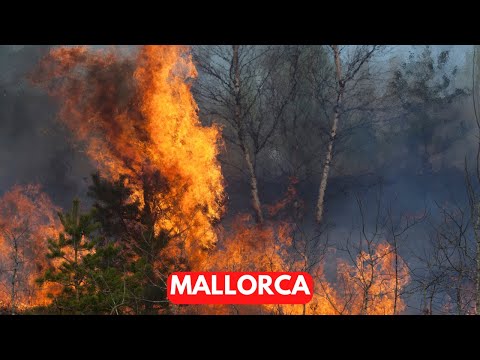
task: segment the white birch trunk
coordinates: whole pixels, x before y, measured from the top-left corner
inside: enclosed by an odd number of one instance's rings
[[[235,119],[238,129],[238,139],[247,167],[252,201],[252,205],[257,223],[263,223],[263,214],[258,192],[257,180],[253,163],[246,143],[244,125],[243,121],[241,117],[240,88],[240,78],[239,55],[239,45],[233,45],[233,59],[234,81],[235,105]]]
[[[334,53],[336,71],[336,75],[339,87],[334,113],[333,121],[330,133],[330,137],[325,158],[325,162],[320,183],[316,217],[317,223],[321,223],[323,219],[325,203],[325,196],[333,153],[333,148],[336,137],[340,115],[340,107],[342,103],[345,85],[342,76],[342,71],[338,45],[334,45],[332,46]]]

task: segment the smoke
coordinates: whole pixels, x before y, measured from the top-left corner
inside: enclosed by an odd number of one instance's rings
[[[334,167],[327,193],[327,221],[331,226],[330,237],[340,244],[361,228],[361,220],[356,200],[359,195],[364,197],[367,222],[373,223],[378,189],[382,183],[384,206],[391,205],[397,215],[403,212],[416,214],[427,208],[432,216],[437,216],[436,203],[466,203],[464,168],[465,159],[472,165],[476,154],[477,139],[470,94],[471,80],[471,59],[470,48],[452,48],[449,66],[445,71],[450,75],[457,68],[448,89],[461,88],[466,89],[466,95],[450,102],[446,96],[444,103],[425,103],[419,100],[416,108],[408,115],[391,100],[387,100],[388,109],[380,115],[367,111],[358,116],[364,117],[365,125],[351,130],[337,146]],[[96,167],[77,140],[83,138],[81,133],[72,134],[59,119],[59,103],[43,90],[33,86],[28,78],[51,48],[47,46],[0,46],[0,196],[16,184],[39,183],[57,205],[66,208],[75,195],[86,200],[86,190],[92,173]],[[133,70],[126,61],[115,65],[126,67],[104,72],[104,63],[99,63],[97,68],[89,68],[92,82],[110,84],[114,87],[89,98],[98,118],[105,120],[103,131],[113,136],[119,135],[118,122],[107,122],[118,113],[129,113],[129,103],[138,100],[127,97],[133,93],[124,73],[133,74]],[[258,163],[260,195],[264,204],[274,204],[287,191],[288,175],[278,171],[278,165],[285,165],[281,154],[288,154],[288,149],[278,150],[282,143],[277,141],[264,152]],[[224,219],[226,225],[238,212],[249,212],[249,182],[232,167],[222,166],[229,195],[228,212]],[[304,199],[306,231],[312,231],[315,200],[318,194],[318,181],[322,164],[306,158],[298,159],[312,166],[298,185],[299,198]],[[407,48],[398,50],[376,61],[384,66],[376,69],[379,76],[371,84],[374,96],[381,95],[379,89],[386,89],[388,81],[392,76],[389,66],[411,61]],[[401,255],[409,262],[414,261],[412,254],[421,251],[425,245],[430,224],[424,223],[412,229]],[[318,152],[306,151],[316,159],[323,158],[322,137],[306,129],[301,136],[309,136],[308,143]],[[432,130],[423,134],[412,132],[405,125],[423,121],[422,111],[432,119]],[[125,147],[120,149],[110,148],[115,158],[129,157],[128,146],[133,145],[123,140]],[[444,48],[432,47],[432,57],[436,60]],[[310,115],[313,122],[325,109],[314,109]],[[235,147],[230,147],[221,154],[235,157]],[[145,119],[138,114],[132,114],[143,127]],[[414,55],[421,54],[423,47],[414,47]],[[201,115],[205,104],[198,100]],[[327,274],[334,264],[325,264]],[[208,123],[212,120],[200,116],[200,120]],[[118,78],[101,78],[110,75]],[[140,133],[134,136],[143,140]],[[89,89],[82,89],[79,96]],[[200,75],[197,85],[203,81]],[[112,104],[121,105],[112,109]],[[428,158],[422,155],[427,150]]]
[[[73,196],[85,194],[88,175],[93,169],[84,155],[76,149],[69,139],[71,136],[57,120],[57,106],[48,95],[33,86],[28,79],[29,75],[44,55],[49,51],[50,47],[46,46],[0,46],[0,195],[16,184],[40,183],[56,204],[67,206]]]
[[[58,120],[58,104],[43,91],[33,86],[27,77],[38,64],[41,58],[51,49],[47,46],[0,46],[0,194],[8,190],[13,184],[40,183],[58,205],[66,206],[75,195],[84,196],[89,179],[89,175],[94,169],[85,153],[71,141],[72,134]],[[347,216],[343,209],[348,209],[352,194],[373,187],[381,177],[387,185],[386,192],[401,193],[403,202],[423,206],[427,196],[430,200],[450,197],[448,190],[463,188],[463,169],[465,157],[471,162],[475,151],[476,142],[471,101],[467,98],[460,103],[456,102],[444,107],[437,117],[456,120],[436,127],[432,135],[441,150],[429,157],[434,175],[423,177],[419,169],[420,159],[418,149],[419,143],[409,147],[408,138],[394,122],[401,124],[403,118],[395,118],[396,114],[390,113],[385,130],[395,130],[392,136],[380,131],[372,132],[370,128],[358,129],[350,139],[346,151],[338,156],[328,194],[329,212],[334,223],[345,223],[340,217]],[[229,207],[232,212],[248,209],[248,183],[229,167],[224,165],[230,196]],[[468,49],[452,48],[451,62],[460,69],[455,87],[468,87],[471,76],[471,64],[469,64]],[[259,179],[262,196],[266,203],[274,203],[289,185],[284,175],[273,180]],[[310,180],[299,185],[300,196],[315,199],[319,168],[313,171]],[[388,64],[405,62],[411,49],[421,52],[422,48],[397,48],[389,59]],[[126,85],[118,84],[118,88],[110,94],[120,94]],[[464,135],[451,142],[451,135],[460,132]],[[443,49],[433,47],[433,52],[436,56]],[[441,142],[450,143],[447,148],[442,149]],[[306,206],[314,204],[307,201]]]

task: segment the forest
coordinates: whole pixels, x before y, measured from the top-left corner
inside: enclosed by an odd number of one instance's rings
[[[0,305],[1,315],[95,315],[471,315],[480,314],[480,55],[477,46],[296,45],[4,46],[0,46]],[[174,271],[306,271],[315,279],[313,300],[304,305],[175,305],[166,298],[167,277]]]

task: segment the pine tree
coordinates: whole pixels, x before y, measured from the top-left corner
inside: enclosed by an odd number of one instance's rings
[[[93,234],[98,227],[91,214],[81,214],[79,210],[80,204],[79,200],[75,198],[71,211],[63,214],[59,212],[58,216],[64,229],[59,235],[57,239],[48,239],[48,251],[47,256],[51,261],[52,265],[38,281],[40,283],[49,282],[61,285],[62,291],[54,297],[54,304],[61,312],[72,313],[82,313],[89,312],[89,304],[85,300],[95,294],[95,288],[91,281],[87,281],[89,274],[88,268],[83,261],[84,257],[91,253],[95,243],[94,241]]]
[[[105,243],[115,244],[119,250],[118,255],[122,260],[122,264],[129,274],[125,281],[126,291],[129,297],[128,301],[132,310],[137,313],[155,314],[159,307],[164,311],[168,310],[165,285],[168,273],[164,267],[169,266],[167,259],[161,259],[161,253],[170,240],[168,234],[164,231],[155,231],[155,224],[165,209],[161,211],[157,208],[162,201],[161,197],[168,185],[165,180],[158,174],[143,178],[143,206],[137,201],[131,201],[132,190],[129,188],[127,178],[123,177],[116,181],[109,181],[96,174],[92,176],[93,184],[89,190],[89,196],[95,200],[93,213],[96,221],[101,225],[100,230]]]

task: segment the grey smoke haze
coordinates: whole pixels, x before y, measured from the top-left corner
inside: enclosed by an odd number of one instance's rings
[[[74,195],[84,196],[89,174],[93,169],[85,156],[74,144],[68,131],[61,126],[57,119],[57,107],[53,100],[40,90],[32,86],[26,77],[50,47],[46,46],[0,46],[0,194],[16,183],[40,182],[59,205],[66,205]],[[423,197],[430,196],[431,189],[425,194],[419,179],[401,175],[418,171],[410,167],[418,160],[410,155],[406,158],[408,144],[402,144],[393,150],[395,154],[386,154],[367,137],[360,134],[356,135],[360,147],[355,149],[356,155],[361,154],[360,158],[347,155],[338,159],[337,171],[332,174],[338,181],[333,181],[329,193],[329,198],[340,196],[339,200],[333,202],[330,211],[333,217],[336,207],[341,205],[340,197],[345,196],[345,189],[354,183],[359,185],[358,176],[362,178],[367,168],[372,165],[372,157],[379,166],[375,175],[385,177],[388,183],[397,184],[404,200],[410,201],[408,194],[412,194],[412,198],[418,199],[417,193],[424,193]],[[452,131],[451,126],[461,125],[467,127],[466,136],[455,142],[445,151],[431,158],[433,171],[446,170],[452,172],[459,171],[459,182],[465,156],[474,153],[475,145],[475,132],[471,131],[473,124],[472,106],[468,98],[462,103],[451,107],[449,116],[457,116],[459,120],[448,127],[438,126],[434,136],[440,138],[445,137]],[[444,50],[450,50],[451,66],[459,67],[458,86],[469,86],[471,81],[471,46],[432,46],[434,57]],[[375,59],[376,64],[384,65],[405,60],[410,52],[420,52],[423,46],[391,46],[379,57]],[[248,200],[243,191],[233,191],[230,206],[242,208],[248,204]],[[276,184],[264,183],[263,187],[267,202],[275,200],[278,190],[269,191],[270,188],[285,188],[285,184]],[[445,181],[441,176],[433,180],[437,185]],[[315,192],[314,188],[304,189],[306,195]],[[130,51],[136,47],[120,47],[121,51]],[[311,180],[310,185],[318,183],[316,178]],[[438,186],[450,186],[446,184]]]
[[[408,138],[401,134],[394,134],[391,140],[400,139],[395,146],[386,145],[380,124],[375,133],[358,131],[353,138],[355,146],[338,158],[327,193],[327,220],[333,224],[332,237],[341,243],[359,224],[358,208],[355,203],[355,194],[363,193],[368,204],[374,203],[378,182],[382,179],[385,203],[394,203],[395,211],[417,213],[426,207],[435,216],[435,202],[442,203],[456,201],[465,203],[466,199],[463,168],[465,157],[471,162],[475,153],[477,143],[471,99],[468,95],[461,101],[446,107],[439,116],[455,120],[443,126],[437,126],[432,136],[438,143],[447,142],[452,134],[462,130],[464,135],[453,141],[449,147],[431,156],[431,172],[422,171],[422,163],[418,153],[411,150],[421,145],[409,143]],[[57,106],[49,96],[29,83],[27,76],[35,67],[41,57],[49,50],[49,46],[0,46],[0,195],[15,184],[40,183],[56,204],[66,208],[75,196],[84,198],[93,168],[86,156],[74,142],[70,133],[57,120]],[[432,52],[435,57],[445,50],[450,50],[450,66],[458,68],[455,86],[469,89],[471,85],[472,46],[432,46]],[[225,176],[237,179],[228,184],[230,214],[240,211],[249,211],[248,183],[237,176],[234,171],[225,169]],[[386,71],[391,63],[406,61],[410,52],[420,52],[424,47],[408,46],[393,46],[374,62]],[[259,179],[260,192],[265,203],[275,203],[288,186],[286,177],[273,180]],[[300,195],[306,200],[306,214],[313,214],[319,176],[319,171],[299,187]],[[409,251],[420,251],[424,245],[430,225],[424,223],[412,232],[402,255],[409,259]],[[123,51],[131,51],[135,47],[122,47]],[[368,215],[372,215],[373,207],[368,207]]]
[[[0,192],[4,192],[14,183],[40,182],[58,203],[62,205],[67,204],[72,196],[84,194],[86,183],[92,170],[88,160],[75,146],[70,135],[57,120],[57,108],[53,101],[42,91],[32,86],[26,78],[44,54],[49,50],[48,46],[11,46],[0,46]],[[395,149],[396,154],[383,154],[380,148],[368,143],[370,139],[366,138],[361,147],[355,153],[362,153],[362,161],[349,162],[349,156],[341,157],[337,168],[342,170],[333,174],[338,180],[337,185],[334,181],[329,196],[334,196],[336,187],[343,191],[342,181],[348,181],[364,172],[364,168],[369,166],[373,156],[381,167],[381,175],[397,183],[396,175],[413,170],[408,168],[415,159],[402,158],[402,153],[406,152],[407,143]],[[467,131],[465,137],[455,142],[444,152],[432,158],[432,168],[437,171],[448,168],[462,170],[465,156],[473,153],[475,145],[475,135],[473,131]],[[449,50],[452,65],[459,67],[458,81],[463,82],[465,86],[470,86],[469,70],[472,46],[432,46],[434,56],[443,50]],[[406,46],[393,46],[375,61],[379,64],[404,60],[411,51],[419,51],[424,47]],[[472,129],[472,108],[469,98],[452,110],[450,116],[457,116],[459,122],[468,129]],[[453,130],[448,127],[438,127],[434,136],[441,138],[449,134]],[[266,184],[267,202],[270,198],[267,191],[270,184]],[[135,47],[121,47],[127,52]],[[412,186],[417,186],[420,182],[414,180]],[[416,193],[413,188],[409,193]],[[360,133],[359,142],[363,140]],[[311,183],[316,184],[316,178]]]
[[[60,124],[57,120],[57,107],[49,96],[31,85],[27,77],[44,54],[50,49],[46,46],[0,46],[0,189],[0,193],[7,191],[13,184],[40,183],[56,203],[62,206],[67,206],[72,197],[83,194],[85,190],[86,179],[91,171],[88,160],[83,154],[75,150],[75,145],[70,141],[71,135]]]

